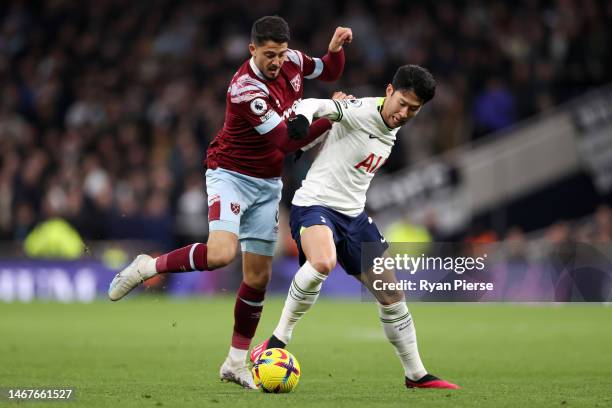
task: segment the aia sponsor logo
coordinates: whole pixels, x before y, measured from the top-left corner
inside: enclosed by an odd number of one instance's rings
[[[231,211],[236,215],[238,215],[240,212],[240,204],[235,202],[231,202],[230,205]]]
[[[366,173],[373,173],[377,170],[383,165],[385,161],[382,156],[378,156],[371,152],[368,156],[354,166],[354,168],[358,170],[363,167]]]

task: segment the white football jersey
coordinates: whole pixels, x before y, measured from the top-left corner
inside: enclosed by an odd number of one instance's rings
[[[336,121],[328,133],[320,140],[314,141],[323,143],[320,151],[300,187],[296,192],[292,201],[293,205],[302,206],[322,205],[352,217],[357,216],[364,210],[367,190],[375,173],[386,161],[394,145],[398,128],[389,129],[382,118],[380,111],[385,99],[372,97],[352,100],[306,99],[300,102],[295,112],[304,115],[311,121],[313,117],[323,117]]]

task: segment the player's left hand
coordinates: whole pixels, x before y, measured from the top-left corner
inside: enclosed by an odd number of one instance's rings
[[[341,91],[335,91],[332,95],[332,99],[341,100],[345,100],[356,99],[355,96],[351,94],[347,95],[347,94]]]
[[[352,40],[353,36],[351,28],[345,27],[337,27],[331,40],[329,44],[328,50],[332,52],[339,52],[344,44],[349,44]]]
[[[304,151],[300,149],[295,152],[293,160],[294,163],[298,161],[303,156],[304,152]]]
[[[294,117],[289,119],[287,125],[287,131],[289,139],[297,140],[301,139],[307,136],[310,124],[308,120],[304,115],[299,114]]]

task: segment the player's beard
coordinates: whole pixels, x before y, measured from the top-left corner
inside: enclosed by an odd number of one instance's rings
[[[278,76],[280,72],[280,67],[276,66],[275,65],[275,70],[272,71],[271,68],[273,67],[269,67],[266,69],[266,73],[265,76],[269,79],[276,79]]]

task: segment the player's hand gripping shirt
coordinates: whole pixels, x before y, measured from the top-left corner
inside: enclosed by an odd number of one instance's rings
[[[313,117],[323,117],[336,121],[327,135],[322,136],[322,147],[300,188],[296,191],[292,203],[298,206],[322,205],[352,217],[357,216],[364,210],[367,190],[376,171],[384,164],[390,153],[395,142],[398,129],[391,129],[387,127],[380,113],[385,98],[364,98],[351,100],[304,99],[297,108],[295,114],[303,114],[311,121]]]
[[[303,78],[312,79],[316,78],[326,81],[336,80],[341,74],[344,64],[344,56],[343,51],[335,53],[328,52],[322,59],[310,57],[298,51],[289,49],[286,54],[287,59],[282,66],[278,77],[273,80],[266,79],[251,59],[243,64],[231,80],[226,97],[226,108],[224,125],[208,148],[207,155],[207,168],[214,169],[219,167],[251,176],[261,178],[280,177],[285,153],[274,141],[275,133],[293,113],[303,94]]]

